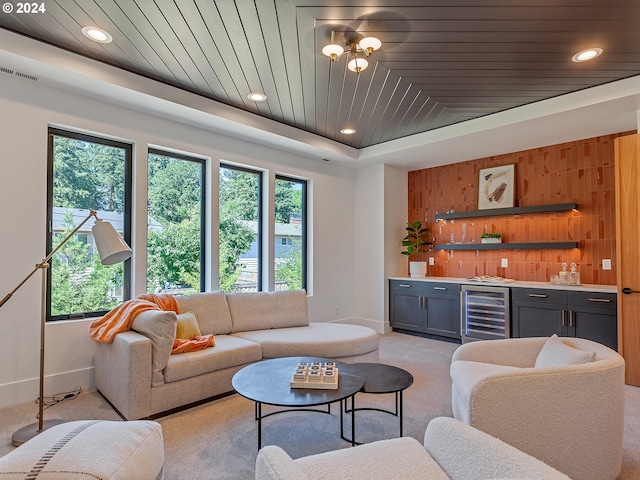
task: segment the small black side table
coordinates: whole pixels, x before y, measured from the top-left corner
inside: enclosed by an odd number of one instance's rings
[[[264,360],[245,367],[238,371],[232,378],[232,385],[237,393],[255,403],[255,418],[258,423],[258,449],[262,448],[262,419],[268,416],[293,410],[321,412],[330,414],[330,404],[334,402],[340,402],[340,436],[355,446],[355,442],[345,439],[343,427],[343,411],[346,412],[346,402],[350,396],[353,407],[355,394],[363,388],[364,380],[363,376],[356,372],[352,365],[336,361],[335,364],[339,371],[338,388],[334,390],[291,388],[290,383],[295,368],[300,361],[315,362],[326,362],[332,359],[313,357],[285,357],[274,359]],[[265,414],[262,413],[262,404],[289,408]],[[352,438],[355,438],[355,418],[351,420]],[[326,411],[307,408],[327,405]]]
[[[411,386],[414,380],[412,375],[408,371],[391,365],[376,363],[353,363],[351,365],[356,373],[364,377],[365,381],[363,386],[359,392],[374,394],[380,394],[395,393],[395,411],[386,410],[381,408],[366,407],[358,408],[355,407],[355,397],[352,397],[351,404],[351,409],[347,409],[347,402],[345,402],[345,413],[351,413],[355,421],[355,412],[362,410],[379,411],[399,417],[399,423],[400,437],[403,437],[403,391]],[[358,444],[354,439],[348,439],[343,436],[342,438],[347,441]]]

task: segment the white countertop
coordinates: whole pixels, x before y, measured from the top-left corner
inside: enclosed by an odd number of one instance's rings
[[[617,285],[585,284],[578,285],[558,284],[553,284],[549,282],[527,281],[508,280],[504,281],[475,281],[468,278],[431,276],[417,278],[411,277],[389,277],[389,280],[436,282],[454,283],[472,285],[503,286],[517,288],[537,288],[544,289],[567,290],[608,293],[617,293]]]

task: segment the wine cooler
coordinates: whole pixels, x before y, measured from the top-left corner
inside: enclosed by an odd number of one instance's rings
[[[463,343],[475,340],[488,340],[506,338],[510,338],[510,317],[509,288],[503,287],[480,285],[461,285],[461,335]]]

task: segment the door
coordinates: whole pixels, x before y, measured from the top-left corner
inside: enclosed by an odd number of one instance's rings
[[[460,339],[460,286],[456,284],[432,284],[426,281],[423,289],[426,305],[426,315],[424,328],[424,332],[427,333]]]
[[[615,142],[616,174],[616,249],[618,300],[618,341],[619,351],[626,360],[625,379],[628,384],[640,386],[640,224],[639,220],[640,209],[640,135],[630,135],[617,138]]]
[[[554,334],[561,336],[567,336],[566,317],[563,323],[563,316],[568,316],[563,305],[551,304],[539,304],[514,301],[513,306],[513,336],[522,338],[529,337],[549,337]]]
[[[391,327],[395,329],[401,329],[413,331],[422,332],[424,311],[422,307],[422,284],[419,282],[413,282],[409,281],[405,282],[392,280],[390,283],[390,313]]]

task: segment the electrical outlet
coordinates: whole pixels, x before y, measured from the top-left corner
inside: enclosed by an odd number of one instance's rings
[[[428,264],[432,266],[435,265],[435,261],[434,257],[429,257],[428,262]]]
[[[605,270],[611,270],[612,268],[611,259],[602,259],[602,269]]]
[[[502,258],[501,263],[501,267],[503,268],[507,268],[508,266],[508,259],[506,258]]]

